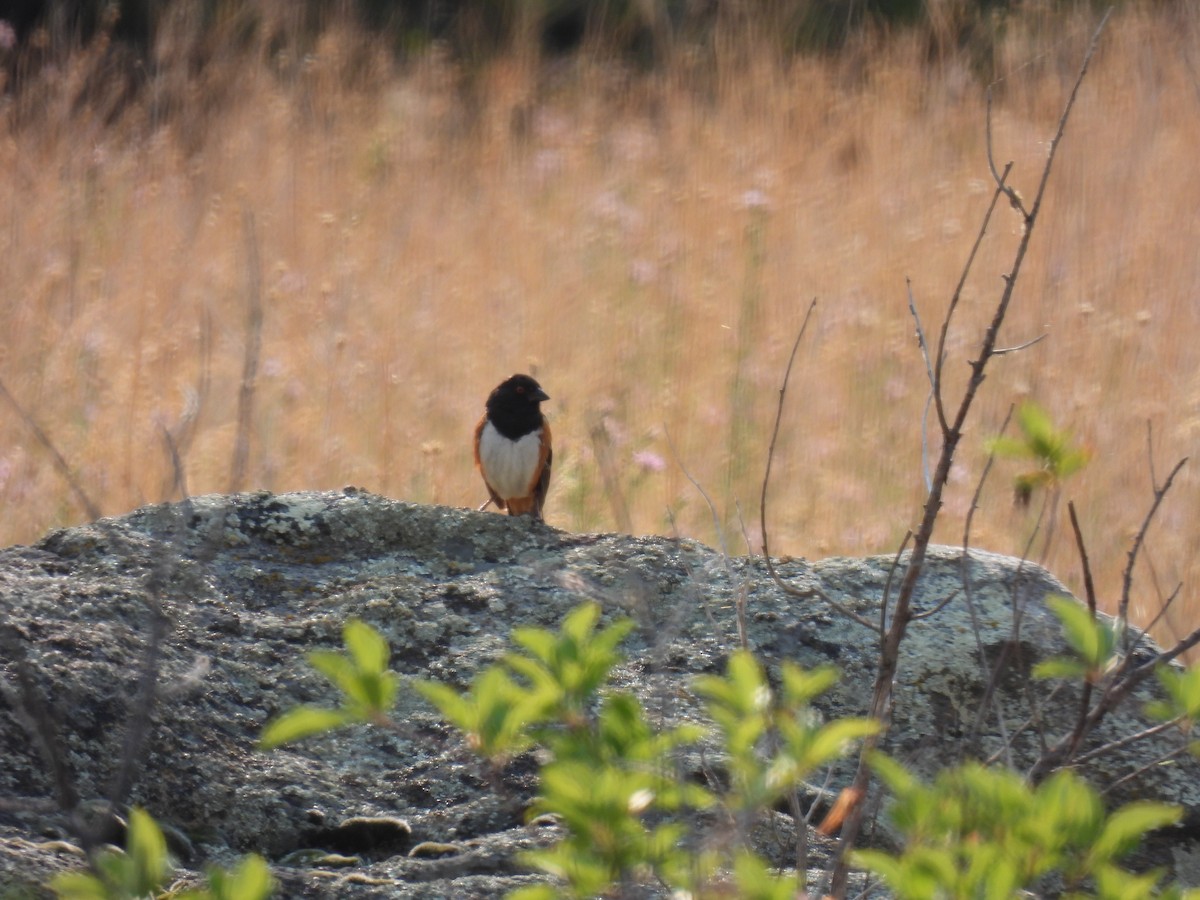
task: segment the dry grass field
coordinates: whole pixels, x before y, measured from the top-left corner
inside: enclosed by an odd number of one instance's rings
[[[758,493],[786,355],[811,298],[820,301],[794,373],[772,485],[771,546],[794,556],[891,553],[918,518],[923,495],[921,421],[928,386],[907,304],[907,277],[926,329],[936,331],[991,193],[984,136],[986,79],[953,54],[932,64],[914,40],[878,41],[823,60],[749,63],[737,53],[700,65],[683,54],[666,72],[637,76],[596,58],[551,63],[537,78],[518,58],[492,62],[467,77],[438,53],[402,70],[350,30],[331,28],[308,59],[287,68],[254,57],[213,61],[237,88],[218,103],[205,102],[205,81],[155,87],[114,118],[86,50],[7,111],[1,149],[0,377],[106,515],[177,496],[162,431],[175,434],[191,494],[230,489],[250,307],[257,296],[263,311],[244,487],[277,491],[357,486],[413,502],[476,506],[486,497],[471,461],[470,434],[489,388],[514,370],[535,373],[550,394],[557,463],[546,516],[558,528],[679,534],[717,545],[713,516],[684,469],[712,496],[731,553],[759,548]],[[1044,341],[998,360],[980,394],[936,540],[957,543],[992,437],[1012,403],[1033,398],[1094,454],[1062,493],[1077,504],[1104,604],[1116,602],[1126,552],[1152,499],[1151,461],[1158,480],[1200,440],[1200,18],[1194,13],[1122,11],[1110,23],[1070,124],[1001,344]],[[998,55],[993,137],[999,164],[1013,160],[1015,186],[1030,196],[1094,20],[1084,17],[1011,27]],[[1133,608],[1144,623],[1179,582],[1185,587],[1159,636],[1200,625],[1200,458],[1185,466],[1156,523],[1136,579]],[[27,420],[6,404],[0,422],[0,542],[26,542],[87,517]],[[1020,233],[1017,213],[1004,206],[994,220],[951,335],[946,371],[954,399]],[[1024,553],[1041,505],[1013,506],[1014,462],[999,461],[983,492],[971,543],[997,552]],[[1080,570],[1063,514],[1047,547],[1041,533],[1028,551],[1078,590]]]

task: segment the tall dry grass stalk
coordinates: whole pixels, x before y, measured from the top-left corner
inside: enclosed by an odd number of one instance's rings
[[[63,453],[94,500],[108,514],[169,497],[175,481],[161,429],[188,433],[182,466],[194,494],[229,484],[246,347],[246,284],[260,276],[263,320],[245,484],[272,490],[358,486],[415,502],[476,505],[484,495],[471,461],[470,433],[489,388],[511,371],[530,370],[545,384],[558,447],[547,519],[568,530],[612,529],[618,514],[638,532],[675,532],[715,543],[710,513],[666,449],[668,430],[688,471],[711,489],[734,545],[755,514],[778,377],[809,298],[821,300],[795,375],[773,480],[774,547],[805,556],[891,552],[918,515],[922,494],[920,420],[928,386],[907,308],[906,275],[928,326],[942,315],[989,192],[984,143],[984,86],[961,59],[929,65],[924,50],[901,39],[825,61],[721,65],[700,75],[683,55],[666,74],[637,77],[596,59],[561,64],[536,81],[523,63],[502,59],[466,76],[435,53],[401,73],[355,34],[332,27],[302,64],[249,55],[211,59],[207,78],[227,90],[220,104],[203,102],[204,83],[147,94],[117,117],[80,103],[70,66],[7,126],[0,152],[3,229],[0,376]],[[1200,433],[1200,256],[1197,252],[1200,28],[1194,16],[1126,11],[1113,22],[1078,105],[1002,342],[1049,338],[998,365],[985,389],[937,539],[957,543],[989,438],[1015,400],[1034,398],[1094,450],[1094,462],[1066,488],[1080,512],[1102,596],[1114,601],[1125,551],[1151,496],[1146,434],[1152,425],[1157,471],[1195,450]],[[1043,31],[1014,27],[997,53],[996,155],[1015,162],[1013,184],[1030,190],[1090,27],[1082,20]],[[26,541],[83,516],[66,483],[19,416],[0,418],[0,541]],[[1153,531],[1134,610],[1145,621],[1178,581],[1196,584],[1200,469],[1186,468]],[[946,378],[959,378],[992,304],[1020,219],[1005,209],[984,248],[949,347]],[[1035,517],[1012,504],[1001,463],[975,518],[974,545],[1020,553]],[[1051,543],[1047,564],[1072,585],[1079,571],[1066,533]],[[244,216],[253,217],[261,273],[248,273]],[[1194,626],[1200,604],[1191,599],[1169,618]]]

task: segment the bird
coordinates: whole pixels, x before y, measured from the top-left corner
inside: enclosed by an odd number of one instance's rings
[[[535,379],[526,374],[515,374],[500,383],[488,396],[484,414],[474,432],[474,459],[491,497],[480,509],[492,502],[510,515],[528,515],[540,521],[551,475],[552,453],[551,431],[540,409],[540,403],[550,399]]]

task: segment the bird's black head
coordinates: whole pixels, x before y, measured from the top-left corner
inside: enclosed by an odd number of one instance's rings
[[[541,402],[550,399],[535,379],[525,374],[516,374],[507,379],[495,388],[489,396],[486,405],[488,417],[499,431],[509,438],[516,439],[535,430],[542,425]]]

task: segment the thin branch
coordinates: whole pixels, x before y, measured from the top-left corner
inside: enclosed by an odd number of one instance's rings
[[[1138,556],[1144,543],[1147,532],[1163,500],[1169,491],[1177,474],[1188,461],[1188,457],[1183,457],[1172,469],[1163,485],[1154,491],[1154,499],[1137,533],[1127,556],[1127,562],[1122,579],[1122,590],[1118,612],[1118,620],[1124,628],[1128,620],[1128,608],[1131,597],[1133,572]],[[1130,648],[1126,644],[1126,653]]]
[[[181,485],[182,461],[186,456],[197,433],[199,422],[207,403],[211,386],[213,320],[210,307],[206,304],[202,309],[199,326],[199,369],[195,386],[184,390],[184,408],[176,424],[168,429],[162,426],[169,434],[169,452],[173,462],[173,471],[170,477],[164,480],[160,493],[165,500],[173,496],[173,490],[185,490],[181,497],[186,497],[186,491]]]
[[[262,339],[263,311],[261,292],[261,271],[254,217],[248,209],[243,209],[243,229],[247,252],[246,269],[246,341],[244,351],[242,376],[238,399],[237,427],[234,454],[232,459],[229,492],[236,493],[244,488],[249,456],[249,450],[257,372]]]
[[[1157,492],[1158,488],[1158,483],[1155,468],[1153,448],[1153,441],[1152,422],[1148,418],[1146,423],[1147,431],[1147,459],[1151,483],[1152,493]]]
[[[950,428],[942,396],[942,369],[945,358],[945,347],[950,325],[961,298],[964,287],[999,199],[1003,192],[1003,183],[1010,173],[1013,165],[1010,161],[1006,166],[1001,177],[1001,185],[994,191],[954,291],[941,328],[935,360],[935,373],[934,382],[938,386],[934,393],[935,403],[941,428],[944,435],[948,433]]]
[[[0,381],[0,391],[38,441],[50,455],[54,464],[91,520],[100,519],[102,514],[75,477],[70,466],[46,433],[9,390],[1,378]]]
[[[16,681],[16,686],[0,675],[0,693],[38,751],[48,771],[60,811],[70,813],[78,806],[79,799],[72,774],[68,766],[56,721],[37,686],[32,664],[29,660],[23,639],[15,627],[7,622],[0,624],[0,642]]]
[[[1048,337],[1049,333],[1047,332],[1035,338],[1015,346],[1006,348],[998,348],[993,351],[993,356],[1000,356],[1021,351],[1035,345]]]
[[[1019,587],[1014,586],[1012,594],[1014,607],[1012,636],[1003,649],[997,661],[996,674],[997,680],[1011,651],[1020,647],[1020,631],[1023,620],[1025,607],[1019,603]],[[1029,705],[1032,711],[1031,718],[1036,730],[1039,745],[1044,748],[1047,743],[1047,730],[1043,719],[1039,693],[1033,689],[1032,679],[1025,679],[1023,685]],[[1049,504],[1048,494],[1043,502],[1036,521],[1020,558],[1020,566],[1023,567],[1028,560],[1032,547],[1043,527]]]
[[[900,661],[900,649],[913,614],[912,606],[925,558],[942,505],[942,497],[965,425],[997,344],[999,331],[1005,320],[1029,246],[1059,143],[1079,89],[1098,44],[1100,35],[1108,18],[1107,13],[1096,30],[1060,120],[1044,166],[1035,201],[1025,221],[1025,225],[991,321],[980,343],[978,357],[969,363],[971,371],[954,418],[946,430],[931,490],[927,496],[889,630],[881,642],[878,665],[868,714],[882,723],[883,731],[864,740],[853,784],[865,796],[871,780],[871,772],[867,759],[885,733],[894,696],[893,688]],[[849,815],[843,828],[830,891],[836,897],[845,897],[849,874],[848,850],[856,845],[862,826],[863,812],[856,808]],[[943,339],[955,305],[953,301],[943,325]]]
[[[1137,637],[1130,643],[1130,655],[1137,648],[1158,623],[1162,619],[1166,616],[1170,608],[1182,591],[1183,583],[1179,582],[1172,593],[1162,601],[1158,612],[1145,627],[1140,630]]]
[[[791,351],[781,387],[779,391],[779,398],[764,475],[760,501],[760,523],[763,541],[763,552],[768,562],[768,567],[771,567],[766,524],[768,487],[779,430],[781,422],[787,388],[797,352],[817,303],[814,297],[809,306]]]
[[[929,353],[929,348],[912,292],[911,279],[906,277],[906,285],[909,309],[914,320],[919,346],[925,365],[930,388],[922,414],[921,427],[921,465],[926,491],[931,490],[931,479],[929,467],[928,420],[930,408],[937,393],[937,383]]]
[[[909,311],[914,320],[919,345],[926,367],[927,375],[931,389],[936,389],[936,382],[933,368],[929,353],[928,344],[916,306],[912,290],[911,278],[905,277]]]
[[[1163,754],[1159,757],[1130,772],[1107,785],[1100,791],[1101,795],[1108,794],[1119,786],[1140,776],[1146,772],[1189,751],[1189,748],[1185,745]]]
[[[991,452],[988,456],[973,494],[965,519],[962,541],[963,554],[960,558],[960,579],[973,631],[981,674],[986,674],[988,679],[985,689],[985,702],[980,704],[971,735],[970,743],[977,741],[985,715],[990,706],[994,710],[1004,749],[1007,755],[1010,745],[1002,710],[994,704],[995,688],[1000,673],[989,666],[972,589],[968,568],[970,560],[970,538],[974,515],[978,508],[982,492],[995,462],[995,453]],[[1013,415],[1015,407],[1011,402],[997,435],[1004,436]],[[968,748],[964,742],[963,749]]]
[[[1011,755],[1011,743],[1018,737],[1035,726],[1041,728],[1040,709],[1025,719],[1015,728],[1005,745],[984,760],[984,766],[990,766],[996,763],[1003,756],[1006,760],[1005,765],[1011,769],[1015,768]],[[1053,702],[1064,689],[1067,683],[1063,681],[1051,688],[1045,699],[1047,705]]]
[[[1081,531],[1073,501],[1068,501],[1069,515],[1075,538],[1081,564],[1084,581],[1085,597],[1089,609],[1094,619],[1097,609],[1097,605],[1093,578],[1087,551]]]
[[[961,593],[961,589],[956,589],[948,595],[934,606],[928,610],[914,613],[912,617],[912,621],[917,621],[932,617],[943,609]]]
[[[1078,95],[1078,93],[1098,46],[1101,35],[1115,7],[1110,6],[1105,12],[1094,32],[1079,72],[1059,120],[1057,130],[1051,142],[1046,162],[1033,205],[1027,216],[1027,222],[1036,219],[1041,207],[1058,147],[1065,132],[1066,125]]]
[[[1095,622],[1097,614],[1095,590],[1087,552],[1073,501],[1069,501],[1068,506],[1069,514],[1083,571],[1086,599],[1091,618]],[[1091,701],[1094,685],[1092,679],[1085,679],[1079,698],[1079,709],[1068,747],[1067,754],[1072,757],[1077,751],[1083,738],[1087,715]]]
[[[769,536],[767,526],[767,504],[769,481],[782,418],[787,388],[797,352],[817,303],[815,297],[807,310],[802,324],[791,351],[780,390],[774,425],[769,446],[760,499],[760,525],[762,536],[763,555],[770,575],[775,584],[788,595],[807,598],[815,595],[819,597],[838,613],[864,626],[879,635],[879,626],[834,600],[815,586],[807,590],[800,590],[785,583],[778,575],[769,548]]]
[[[172,494],[178,492],[181,498],[188,498],[186,479],[179,448],[171,432],[167,427],[160,425],[161,436],[171,464],[173,476],[173,487]]]
[[[683,463],[672,438],[669,430],[664,422],[663,428],[669,449],[675,462],[688,480],[702,496],[708,507],[713,520],[716,536],[719,541],[722,557],[727,567],[730,557],[724,532],[717,509],[713,500],[703,487],[691,474]]]
[[[1175,727],[1182,721],[1182,715],[1177,717],[1107,743],[1088,752],[1074,757],[1075,764],[1082,765],[1107,753],[1112,752],[1139,741]]]
[[[964,553],[963,559],[965,564],[967,552],[970,546],[970,536],[974,515],[979,507],[979,501],[985,484],[995,461],[995,452],[990,452],[984,466],[969,505],[965,521],[962,542]],[[1011,402],[998,432],[998,437],[1002,437],[1011,421],[1015,408]]]
[[[589,433],[592,443],[595,461],[600,471],[605,493],[612,510],[618,531],[627,534],[632,533],[632,524],[624,491],[622,489],[617,465],[613,461],[612,455],[613,443],[602,414],[596,417],[589,428]]]
[[[1020,601],[1020,583],[1014,583],[1011,592],[1013,611],[1010,638],[1003,645],[994,663],[990,668],[990,673],[972,732],[972,738],[977,737],[982,727],[985,712],[993,704],[996,690],[999,686],[1001,675],[1008,666],[1009,657],[1020,644],[1020,637],[1025,608]],[[1030,683],[1027,679],[1024,684],[1031,712],[1030,717],[1005,740],[1001,752],[994,755],[989,764],[1002,753],[1006,758],[1006,764],[1012,767],[1011,741],[1028,728],[1035,727],[1039,745],[1045,748],[1046,738],[1041,706],[1037,694],[1030,690]],[[1043,502],[1036,521],[1024,546],[1017,571],[1018,577],[1028,560],[1030,551],[1041,529],[1046,512],[1046,503]],[[972,620],[983,667],[988,668],[987,661],[972,600],[971,604]],[[1005,726],[997,706],[997,723],[1003,733]]]
[[[986,147],[989,170],[999,190],[1007,196],[1013,208],[1019,212],[1027,222],[1030,217],[1017,192],[1005,183],[1005,177],[1008,173],[1007,166],[1003,177],[998,173],[994,159],[993,148],[992,123],[992,90],[997,82],[993,82],[986,90]]]
[[[124,803],[143,762],[143,750],[151,729],[153,712],[158,698],[162,649],[169,627],[169,622],[158,598],[158,593],[170,578],[170,571],[156,571],[150,575],[147,594],[147,602],[151,614],[150,628],[138,678],[136,695],[132,703],[118,768],[109,791],[109,799],[114,808]],[[173,570],[174,566],[168,550],[164,550],[164,558],[157,562],[155,569]],[[161,579],[164,584],[156,584]]]
[[[912,531],[908,530],[891,562],[885,583],[880,608],[880,620],[878,630],[880,634],[885,633],[887,628],[887,611],[890,601],[890,596],[895,572],[904,551],[912,537]]]

